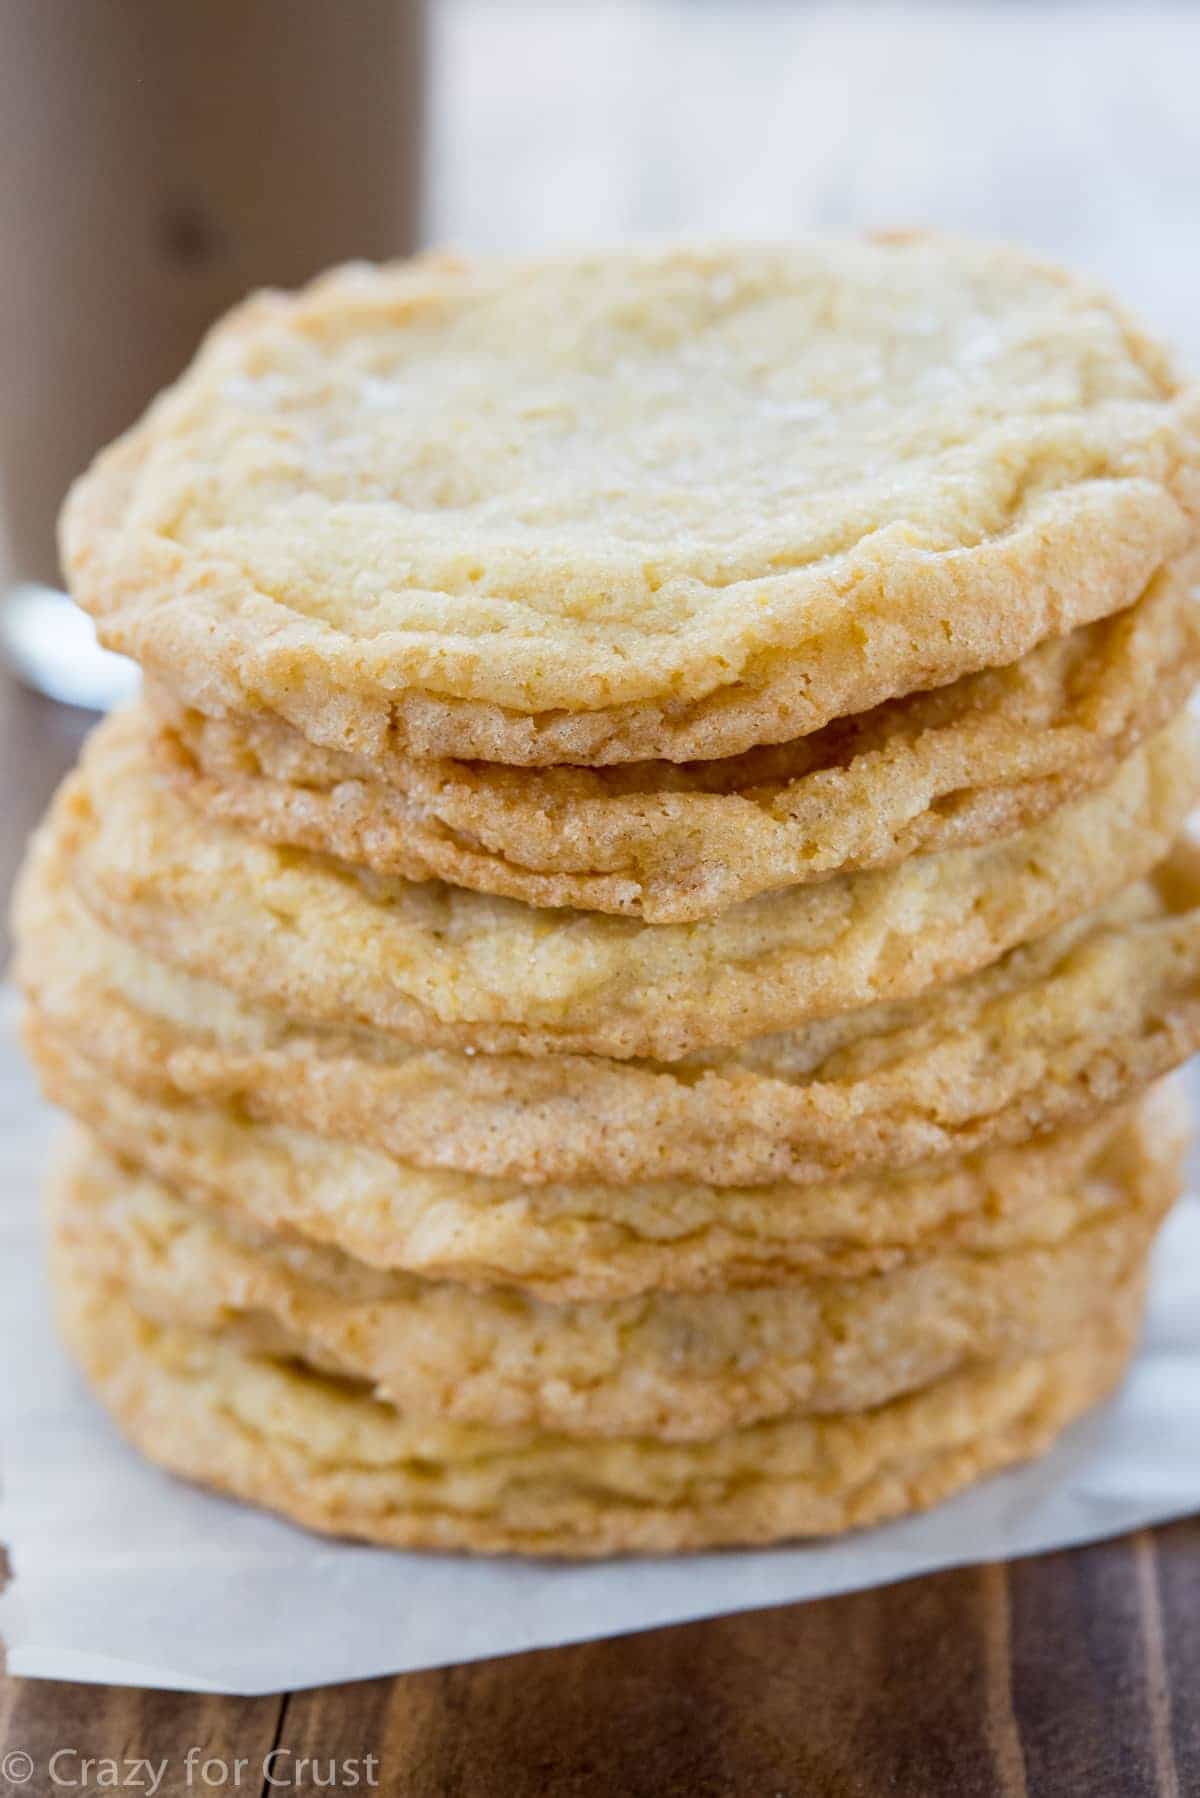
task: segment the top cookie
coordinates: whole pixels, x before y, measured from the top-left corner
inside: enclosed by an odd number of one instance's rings
[[[1193,537],[1200,512],[1200,400],[1103,295],[1014,250],[919,237],[878,241],[630,250],[529,263],[429,261],[338,271],[295,296],[258,295],[216,328],[187,375],[76,484],[65,511],[62,547],[72,586],[110,646],[126,651],[200,711],[278,715],[316,743],[373,758],[387,749],[533,765],[715,757],[803,735],[835,718],[1017,658],[1042,639],[1126,607]]]

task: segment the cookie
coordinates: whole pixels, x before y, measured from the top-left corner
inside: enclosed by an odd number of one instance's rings
[[[199,711],[279,717],[319,745],[379,762],[390,751],[529,764],[709,759],[795,738],[895,697],[1016,660],[1040,642],[1133,605],[1161,568],[1190,547],[1200,513],[1200,398],[1105,295],[1016,250],[913,234],[861,241],[647,248],[526,262],[431,260],[336,272],[296,295],[260,294],[214,330],[189,372],[77,483],[65,511],[61,542],[70,585],[102,636]]]
[[[811,1181],[960,1155],[1094,1117],[1176,1066],[1200,1046],[1200,865],[1194,846],[1182,844],[1154,874],[1103,907],[974,975],[897,1004],[866,1008],[792,1032],[669,1064],[562,1055],[534,1058],[411,1048],[374,1030],[302,1029],[276,1010],[246,1004],[222,986],[181,973],[102,929],[74,898],[57,827],[36,837],[17,900],[18,980],[47,1022],[140,1092],[236,1104],[249,1115],[378,1148],[404,1162],[538,1182],[698,1180],[721,1187]]]
[[[838,1181],[740,1188],[681,1181],[617,1185],[523,1182],[402,1163],[362,1143],[249,1117],[239,1105],[208,1103],[126,1085],[87,1040],[77,1046],[32,1009],[23,1022],[27,1047],[48,1098],[84,1123],[108,1149],[203,1206],[231,1211],[254,1227],[343,1252],[374,1268],[475,1285],[507,1285],[556,1302],[628,1298],[655,1291],[711,1292],[785,1284],[798,1278],[849,1279],[884,1273],[931,1256],[995,1256],[1055,1248],[1099,1213],[1111,1210],[1135,1174],[1126,1161],[1179,1139],[1178,1105],[1159,1087],[1133,1107],[1118,1108],[1058,1133],[953,1161]]]
[[[199,1207],[79,1133],[61,1164],[50,1201],[53,1225],[90,1272],[126,1290],[139,1311],[167,1325],[235,1335],[244,1346],[364,1383],[407,1418],[602,1437],[643,1435],[664,1442],[702,1441],[776,1418],[870,1410],[981,1362],[1017,1359],[1069,1346],[1101,1316],[1141,1268],[1155,1229],[1181,1186],[1184,1133],[1177,1125],[1156,1142],[1134,1128],[1118,1141],[1107,1182],[1111,1202],[1094,1208],[1055,1245],[985,1255],[936,1253],[866,1278],[799,1279],[784,1287],[698,1296],[655,1293],[613,1302],[550,1304],[501,1287],[478,1291],[379,1271],[340,1253],[248,1225],[237,1204]]]
[[[677,765],[663,761],[606,768],[521,769],[389,752],[378,770],[360,758],[317,746],[270,715],[211,717],[176,706],[163,690],[150,695],[164,727],[157,740],[158,763],[188,800],[208,814],[279,844],[322,852],[392,877],[432,879],[541,906],[580,908],[674,924],[705,918],[760,894],[948,848],[969,847],[1023,830],[1115,774],[1118,763],[1181,708],[1200,677],[1200,613],[1187,567],[1164,572],[1132,608],[1040,645],[1019,661],[838,721],[805,738],[721,760]]]
[[[672,1061],[887,1000],[903,999],[995,961],[1012,947],[1072,919],[1152,869],[1176,838],[1200,788],[1200,726],[1187,710],[1125,761],[1107,783],[1015,837],[773,894],[696,924],[675,926],[539,909],[446,886],[365,877],[344,864],[264,843],[192,810],[149,766],[146,715],[137,709],[100,726],[51,815],[84,902],[106,926],[169,963],[314,1026],[367,1026],[416,1045],[526,1054],[582,1053]]]
[[[156,1322],[137,1311],[120,1285],[98,1277],[81,1254],[59,1239],[53,1267],[62,1333],[90,1383],[126,1437],[148,1457],[174,1472],[279,1512],[308,1528],[394,1546],[589,1557],[621,1552],[666,1552],[836,1533],[930,1506],[993,1471],[1045,1450],[1066,1424],[1103,1398],[1120,1378],[1135,1340],[1142,1303],[1141,1280],[1112,1295],[1108,1311],[1066,1349],[962,1372],[870,1412],[759,1424],[701,1443],[664,1443],[645,1438],[589,1438],[409,1420],[359,1384],[256,1353],[225,1332],[214,1335]]]

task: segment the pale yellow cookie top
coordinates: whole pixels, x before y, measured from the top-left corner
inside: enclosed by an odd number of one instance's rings
[[[522,763],[711,757],[797,736],[890,697],[1014,659],[1043,638],[1126,606],[1193,536],[1200,507],[1200,402],[1108,299],[1058,270],[1013,250],[919,236],[866,241],[631,249],[532,262],[431,260],[337,271],[296,295],[258,295],[218,327],[184,379],[78,483],[64,515],[64,555],[73,589],[110,644],[130,652],[201,710],[277,714],[322,744],[370,756],[388,747]]]

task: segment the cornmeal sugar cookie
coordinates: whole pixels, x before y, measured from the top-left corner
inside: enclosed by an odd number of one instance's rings
[[[499,1287],[480,1291],[381,1272],[338,1252],[250,1226],[236,1209],[198,1206],[79,1134],[61,1167],[51,1207],[56,1228],[91,1272],[125,1288],[145,1316],[211,1333],[234,1331],[245,1346],[365,1383],[407,1417],[601,1437],[645,1435],[661,1441],[699,1441],[774,1418],[869,1410],[969,1366],[1066,1348],[1099,1319],[1140,1268],[1157,1225],[1181,1187],[1184,1135],[1181,1122],[1154,1140],[1135,1127],[1116,1140],[1109,1182],[1114,1202],[1092,1209],[1055,1245],[991,1254],[937,1253],[867,1278],[803,1278],[783,1287],[699,1296],[654,1293],[615,1302],[551,1304]]]
[[[740,1188],[677,1180],[623,1185],[561,1182],[534,1184],[400,1162],[376,1148],[249,1116],[239,1103],[212,1103],[126,1084],[88,1041],[79,1046],[32,1008],[23,1022],[26,1044],[48,1098],[79,1119],[112,1152],[199,1204],[287,1238],[339,1250],[369,1267],[474,1285],[505,1285],[555,1302],[629,1298],[656,1291],[710,1292],[786,1284],[800,1278],[858,1279],[936,1256],[996,1256],[1056,1248],[1099,1214],[1109,1214],[1131,1179],[1126,1158],[1178,1138],[1178,1110],[1157,1087],[1133,1106],[1117,1107],[1053,1134],[894,1174],[885,1170],[840,1180]]]
[[[140,1092],[236,1105],[251,1116],[374,1147],[406,1163],[540,1182],[697,1180],[723,1187],[812,1181],[960,1155],[1094,1117],[1176,1066],[1200,1046],[1200,872],[1195,846],[1184,842],[1155,872],[1100,908],[973,975],[895,1004],[868,1007],[791,1032],[663,1063],[560,1054],[536,1057],[414,1048],[376,1030],[303,1027],[275,1008],[247,1003],[222,986],[173,969],[98,925],[75,896],[61,832],[54,822],[36,838],[17,899],[18,979],[45,1022]]]
[[[312,1025],[370,1027],[409,1043],[521,1054],[576,1053],[675,1060],[886,1000],[904,998],[995,961],[1010,949],[1090,910],[1158,864],[1179,832],[1200,788],[1200,724],[1186,711],[1128,758],[1105,784],[1014,837],[768,895],[707,921],[675,926],[536,908],[447,886],[368,877],[345,864],[256,840],[193,809],[152,769],[146,714],[136,710],[101,725],[55,807],[51,830],[61,831],[82,900],[106,926],[169,963]]]
[[[150,695],[164,727],[156,740],[156,760],[193,805],[275,843],[320,851],[386,875],[430,879],[545,906],[566,906],[671,923],[703,919],[761,893],[902,860],[911,855],[987,842],[1033,825],[1060,805],[1111,778],[1119,762],[1182,707],[1200,677],[1200,612],[1189,566],[1166,570],[1128,610],[1044,642],[1017,662],[832,723],[807,737],[714,761],[532,769],[388,753],[378,769],[360,757],[320,747],[274,716],[212,717],[175,705],[164,689]]]
[[[663,1552],[836,1533],[930,1506],[987,1474],[1047,1449],[1065,1425],[1105,1397],[1121,1377],[1134,1344],[1143,1302],[1141,1278],[1111,1292],[1108,1307],[1066,1349],[969,1368],[871,1411],[764,1422],[698,1443],[667,1443],[644,1437],[593,1438],[412,1419],[374,1397],[369,1386],[257,1352],[227,1329],[214,1334],[156,1321],[138,1310],[123,1285],[96,1275],[83,1250],[60,1238],[53,1257],[59,1316],[67,1344],[120,1429],[148,1457],[171,1471],[270,1508],[311,1529],[397,1546],[588,1557],[624,1552]]]
[[[1094,287],[1017,250],[916,234],[857,241],[644,248],[521,262],[432,258],[382,268],[348,267],[293,295],[259,294],[218,326],[185,376],[77,483],[65,511],[61,543],[70,586],[102,636],[199,711],[281,719],[314,742],[382,766],[393,751],[528,764],[710,759],[796,738],[894,697],[1017,660],[1041,641],[1127,608],[1194,539],[1200,510],[1200,400],[1128,318]]]

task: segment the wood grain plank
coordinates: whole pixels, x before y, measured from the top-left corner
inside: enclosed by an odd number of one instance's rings
[[[1154,1546],[1155,1571],[1162,1625],[1166,1685],[1170,1703],[1170,1749],[1180,1790],[1188,1798],[1200,1792],[1200,1518],[1191,1518],[1147,1533]]]
[[[1163,1620],[1158,1584],[1155,1548],[1151,1532],[1143,1529],[1130,1538],[1144,1650],[1145,1686],[1150,1743],[1156,1788],[1164,1798],[1181,1798],[1172,1739],[1172,1701],[1167,1673]]]
[[[1168,1798],[1159,1778],[1143,1612],[1133,1540],[1126,1538],[1081,1552],[1052,1555],[1036,1563],[1017,1563],[1011,1570],[1014,1709],[1020,1721],[1030,1798],[1056,1798],[1064,1792],[1121,1794],[1121,1798]]]
[[[987,1735],[992,1753],[997,1783],[1007,1798],[1027,1798],[1028,1784],[1019,1723],[1013,1705],[1011,1654],[1011,1616],[1007,1566],[990,1562],[979,1569],[986,1688],[985,1693]]]
[[[637,1798],[667,1794],[790,1793],[846,1798],[885,1792],[923,1798],[939,1791],[988,1798],[1009,1790],[998,1779],[987,1726],[983,1607],[976,1575],[949,1573],[879,1591],[384,1681],[296,1694],[289,1703],[280,1740],[300,1755],[334,1756],[367,1749],[379,1755],[386,1783],[421,1798],[617,1793]]]

